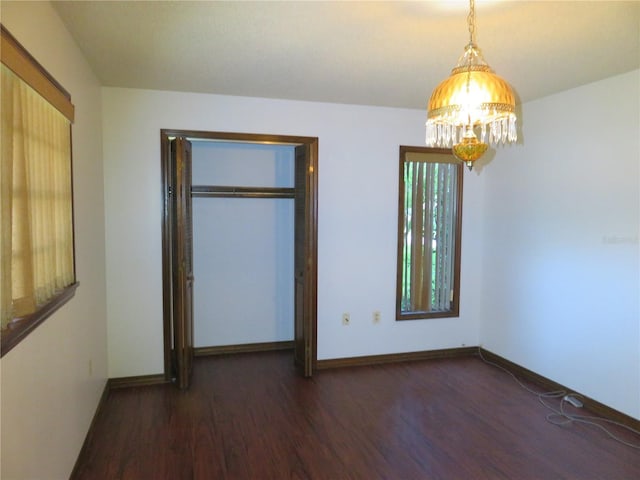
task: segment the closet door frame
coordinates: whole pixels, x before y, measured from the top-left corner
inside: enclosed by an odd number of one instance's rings
[[[170,178],[171,168],[170,141],[176,137],[185,137],[189,139],[204,139],[213,141],[255,144],[287,145],[295,147],[297,152],[305,152],[296,155],[295,196],[297,203],[296,207],[295,222],[298,227],[298,234],[295,243],[295,258],[305,259],[302,273],[297,264],[295,274],[297,285],[302,285],[302,294],[295,295],[294,312],[302,312],[295,314],[294,329],[294,358],[301,374],[309,378],[317,368],[317,245],[318,223],[318,137],[285,136],[280,135],[162,129],[161,135],[162,209],[163,312],[164,352],[164,374],[167,381],[172,381],[172,351],[171,292],[172,284],[170,264],[173,229],[169,213],[170,203]]]

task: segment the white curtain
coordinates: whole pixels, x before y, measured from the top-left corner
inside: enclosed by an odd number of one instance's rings
[[[72,206],[70,121],[44,98],[2,64],[1,112],[2,128],[1,138],[0,223],[0,254],[1,258],[0,291],[0,312],[3,329],[12,320],[32,313],[66,287],[74,283]]]

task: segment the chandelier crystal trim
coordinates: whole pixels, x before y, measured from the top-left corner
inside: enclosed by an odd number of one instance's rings
[[[470,12],[468,16],[469,36],[470,40],[456,66],[452,69],[450,77],[441,82],[433,91],[429,100],[426,127],[426,145],[433,147],[451,147],[455,156],[466,163],[470,170],[474,161],[481,157],[487,149],[489,143],[494,145],[517,142],[517,119],[515,113],[515,96],[509,84],[503,79],[494,73],[484,59],[480,49],[475,43],[475,1],[470,0]],[[479,140],[476,131],[480,134]]]

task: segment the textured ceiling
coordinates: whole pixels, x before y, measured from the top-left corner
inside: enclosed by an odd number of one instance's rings
[[[468,41],[467,1],[379,2],[324,2],[290,1],[281,2],[95,1],[55,1],[54,6],[104,86],[113,86],[400,107],[424,108],[432,89],[449,74]],[[490,66],[512,85],[521,103],[640,67],[640,2],[593,1],[585,2],[475,0],[477,42]]]

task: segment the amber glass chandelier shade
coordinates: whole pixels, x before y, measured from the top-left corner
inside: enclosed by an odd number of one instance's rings
[[[485,66],[485,69],[468,72],[454,73],[438,85],[431,95],[428,105],[428,119],[446,119],[459,126],[468,124],[468,112],[477,117],[472,119],[474,125],[478,125],[484,120],[494,119],[506,113],[515,113],[515,102],[514,95],[508,83]],[[469,110],[466,106],[477,109],[477,111]],[[467,93],[467,81],[470,85]]]
[[[426,129],[426,143],[430,146],[450,147],[461,141],[467,126],[479,127],[480,141],[495,144],[517,141],[515,106],[515,96],[509,84],[493,72],[483,59],[480,49],[474,44],[470,43],[449,77],[440,83],[434,90],[429,100]]]

